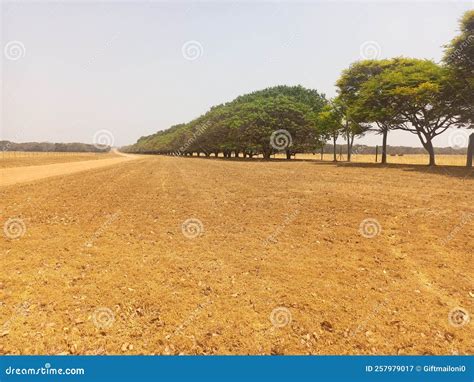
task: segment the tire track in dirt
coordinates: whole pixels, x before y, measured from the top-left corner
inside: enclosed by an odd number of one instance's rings
[[[455,299],[451,297],[445,292],[435,285],[431,279],[425,274],[421,270],[420,264],[411,256],[408,254],[403,255],[402,250],[399,246],[400,238],[396,232],[396,228],[394,228],[391,235],[387,235],[388,246],[393,257],[396,258],[403,259],[405,271],[407,270],[406,266],[407,264],[411,275],[415,278],[423,289],[431,293],[447,304],[454,305],[458,303]],[[396,224],[393,222],[388,222],[387,227],[398,227],[400,224]],[[422,228],[419,224],[418,229]]]

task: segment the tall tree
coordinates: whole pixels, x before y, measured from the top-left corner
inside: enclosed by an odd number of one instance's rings
[[[446,47],[443,60],[449,69],[450,80],[449,81],[449,87],[452,91],[450,95],[459,105],[461,110],[461,114],[465,122],[469,124],[474,124],[474,9],[465,13],[460,22],[460,34],[451,41]]]
[[[341,134],[345,139],[347,143],[347,161],[350,162],[352,157],[352,149],[354,142],[356,136],[362,136],[369,130],[370,126],[358,118],[358,115],[353,112],[353,108],[351,102],[346,98],[340,95],[338,95],[332,102],[332,106],[336,112],[340,115],[341,121]]]
[[[449,77],[446,69],[429,60],[425,60],[402,58],[396,58],[390,67],[368,81],[368,86],[386,107],[388,115],[396,115],[401,124],[397,128],[416,134],[429,154],[429,166],[435,166],[435,155],[432,141],[437,136],[441,134],[449,128],[462,126],[462,120],[459,116],[461,110],[457,101],[449,97],[452,93],[448,83]]]
[[[341,132],[343,127],[342,122],[343,124],[342,116],[339,111],[335,108],[334,104],[331,102],[322,109],[318,116],[318,120],[317,124],[321,132],[325,134],[332,139],[333,145],[333,161],[337,163],[337,140]]]
[[[382,143],[382,163],[386,163],[387,159],[387,142],[388,132],[392,129],[396,128],[397,122],[393,115],[389,113],[389,109],[381,101],[377,94],[376,89],[368,88],[367,83],[373,78],[379,75],[393,64],[393,60],[363,60],[352,64],[348,69],[344,70],[336,84],[338,88],[339,97],[346,104],[352,120],[357,122],[358,126],[365,126],[365,130],[371,130],[375,131],[383,136]],[[371,126],[366,126],[372,124]]]

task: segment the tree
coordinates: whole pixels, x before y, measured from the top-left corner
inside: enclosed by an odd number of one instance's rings
[[[343,127],[342,124],[342,116],[332,103],[326,105],[318,115],[318,120],[317,124],[322,133],[332,138],[333,144],[333,161],[337,163],[337,148],[336,146],[338,137]]]
[[[340,78],[337,82],[339,97],[346,106],[353,122],[357,121],[356,125],[363,131],[374,130],[383,135],[382,146],[382,163],[387,163],[387,139],[388,133],[391,129],[396,128],[397,122],[393,115],[390,114],[389,109],[381,101],[377,93],[377,89],[369,88],[368,81],[379,75],[393,64],[393,60],[363,60],[352,64],[348,69],[344,70]],[[375,128],[367,126],[371,124],[375,124]]]
[[[474,123],[474,9],[465,13],[460,22],[460,34],[451,41],[446,47],[443,60],[449,70],[449,87],[452,91],[450,95],[458,103],[461,110],[461,115],[466,123],[470,124]]]
[[[367,82],[367,86],[379,98],[382,105],[386,105],[386,113],[390,116],[395,116],[400,123],[397,128],[417,135],[430,156],[429,165],[435,166],[435,155],[432,141],[437,136],[441,134],[449,128],[462,126],[460,115],[461,110],[457,101],[449,97],[452,93],[448,83],[449,77],[446,69],[429,60],[397,58],[390,67],[382,71],[379,75],[375,76]]]
[[[222,151],[225,157],[230,157],[232,152],[239,157],[241,152],[245,156],[251,156],[261,153],[267,158],[275,151],[283,149],[286,153],[288,159],[297,152],[312,151],[321,144],[321,135],[317,126],[316,115],[327,102],[324,97],[315,90],[307,89],[300,86],[276,86],[238,97],[234,101],[211,108],[208,112],[185,124],[177,125],[147,137],[140,138],[136,144],[126,148],[131,152],[143,152],[182,155],[189,155],[194,152],[203,153],[208,157],[213,152],[216,156]],[[271,141],[273,133],[277,134],[274,140],[274,146]],[[288,145],[283,144],[288,140]]]
[[[313,149],[321,144],[320,134],[316,128],[316,122],[315,115],[309,107],[290,98],[285,96],[277,96],[279,97],[261,99],[235,106],[234,113],[236,120],[240,121],[242,139],[247,147],[255,147],[258,151],[262,152],[265,159],[268,159],[274,151],[285,151],[288,160],[294,153]]]
[[[347,161],[350,162],[351,161],[352,151],[353,144],[356,136],[361,136],[368,130],[370,126],[363,123],[353,111],[352,106],[348,99],[340,95],[339,95],[331,102],[334,111],[338,113],[341,119],[341,135],[343,135],[347,143]]]
[[[451,92],[450,97],[457,102],[461,111],[460,114],[465,124],[472,128],[474,123],[474,9],[465,13],[460,23],[460,35],[453,39],[450,44],[446,46],[445,53],[443,60],[449,70],[449,83]],[[467,166],[472,167],[473,144],[473,135],[471,134],[468,147],[467,158]]]

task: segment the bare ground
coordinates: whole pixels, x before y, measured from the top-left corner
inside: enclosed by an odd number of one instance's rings
[[[53,164],[32,165],[27,162],[23,163],[24,166],[0,168],[0,186],[5,186],[34,181],[50,177],[65,175],[88,170],[117,164],[126,161],[139,158],[138,157],[122,155],[105,155],[99,160],[93,160],[97,158],[92,156],[85,160],[79,161],[74,160],[70,161],[66,160],[72,158],[63,157],[64,161],[59,161]]]
[[[147,157],[138,160],[32,183],[0,187],[2,225],[10,219],[21,219],[24,225],[23,236],[14,239],[3,236],[0,243],[0,352],[10,354],[342,354],[474,354],[472,323],[454,327],[447,317],[454,307],[474,313],[473,252],[473,171],[449,168],[430,170],[422,166],[393,166],[386,168],[369,165],[340,166],[310,162],[287,162],[231,161],[190,158]],[[200,220],[203,229],[183,231],[181,224],[188,219]],[[358,229],[364,220],[371,219],[364,232],[365,238]]]
[[[78,153],[46,152],[42,153],[36,152],[32,153],[28,152],[2,152],[0,155],[0,169],[16,167],[22,167],[40,165],[44,165],[60,163],[66,163],[82,161],[108,159],[117,157],[117,153],[113,152],[107,153]]]

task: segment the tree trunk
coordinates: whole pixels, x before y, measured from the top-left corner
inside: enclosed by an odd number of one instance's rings
[[[321,161],[325,160],[324,159],[324,143],[321,148]]]
[[[290,150],[286,150],[286,159],[289,160],[291,159],[291,152]]]
[[[337,149],[336,145],[337,139],[337,137],[334,133],[333,138],[333,162],[337,162]]]
[[[389,130],[385,129],[383,131],[383,135],[382,154],[381,164],[386,164],[387,162],[387,141],[388,131]]]
[[[271,153],[271,151],[263,151],[263,155],[264,159],[270,159]]]
[[[236,154],[234,155],[236,159],[237,158],[239,157],[239,153],[236,149],[234,153]]]
[[[473,165],[474,146],[474,134],[473,132],[470,136],[469,141],[467,153],[467,159],[466,166],[468,167],[472,167]]]
[[[347,161],[350,162],[351,162],[351,153],[352,149],[351,148],[351,144],[349,134],[347,137]]]
[[[434,147],[433,146],[432,141],[427,139],[426,143],[423,143],[424,148],[428,151],[429,155],[429,166],[436,166],[435,159]]]

